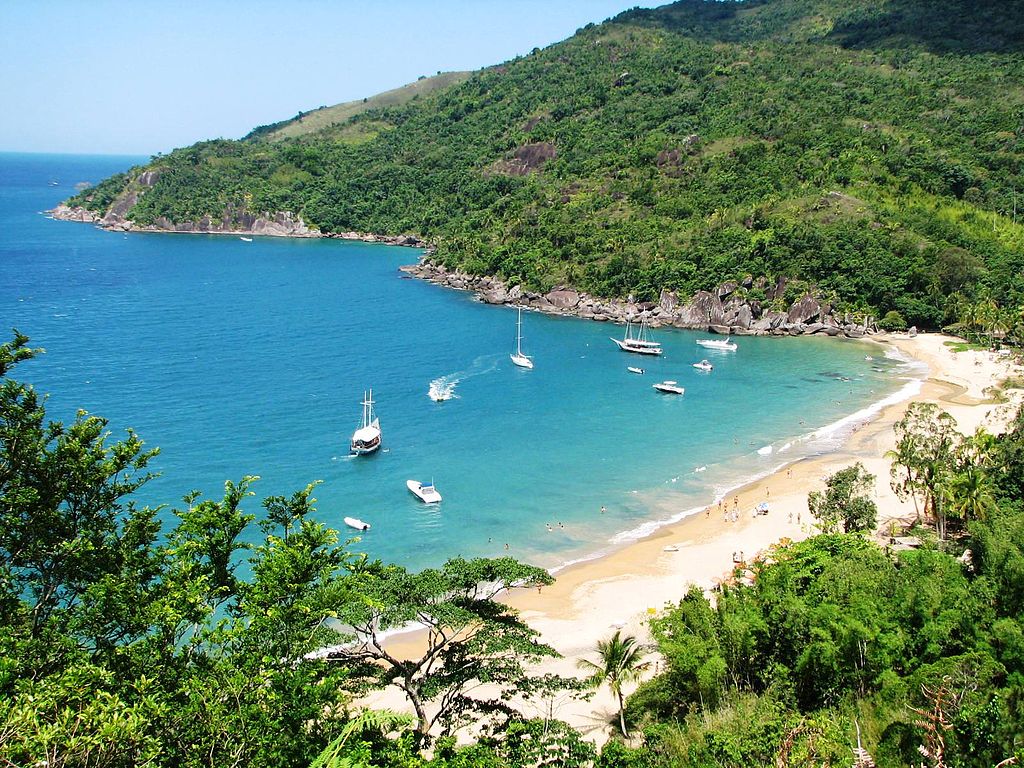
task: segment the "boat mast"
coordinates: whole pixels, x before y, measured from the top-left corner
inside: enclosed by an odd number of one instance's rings
[[[522,308],[520,307],[518,308],[517,329],[517,340],[516,355],[521,357],[521,320]]]
[[[363,422],[362,426],[366,427],[370,425],[372,418],[372,406],[373,402],[372,397],[372,389],[367,392],[364,392],[363,409]]]

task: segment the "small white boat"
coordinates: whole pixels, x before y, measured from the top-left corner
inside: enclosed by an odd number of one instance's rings
[[[707,360],[705,359],[693,364],[693,367],[706,372],[709,372],[713,370],[713,365]]]
[[[735,351],[737,348],[737,344],[731,341],[728,336],[725,340],[709,339],[697,339],[695,343],[706,348],[727,351]]]
[[[632,373],[641,375],[644,374],[644,369],[642,368],[630,366],[631,367],[627,367],[627,370]]]
[[[515,353],[510,355],[511,360],[516,366],[528,369],[534,368],[532,359],[522,353],[521,346],[522,335],[521,331],[522,317],[522,309],[520,306],[518,310],[516,349]]]
[[[368,392],[364,393],[362,422],[360,427],[353,433],[350,444],[350,453],[357,455],[363,455],[372,453],[380,448],[381,442],[381,431],[378,419],[374,416],[372,408],[373,402],[371,389]]]
[[[441,494],[437,491],[432,482],[425,484],[415,480],[407,480],[407,487],[413,494],[426,504],[437,503],[442,501]]]
[[[663,547],[663,551],[668,552],[676,552],[680,551],[679,546],[674,544],[670,544]]]
[[[641,320],[639,333],[634,336],[631,321],[627,321],[625,334],[623,339],[610,338],[622,351],[648,355],[661,355],[663,351],[659,342],[648,339],[647,334],[647,325],[645,320]]]
[[[371,525],[357,518],[349,517],[345,517],[344,520],[345,524],[358,530],[365,531],[369,530]]]
[[[675,394],[680,395],[684,394],[684,388],[678,385],[676,381],[670,380],[666,380],[652,385],[657,391],[668,394]]]
[[[249,237],[241,236],[240,239],[241,240],[245,242],[253,242],[253,238]]]

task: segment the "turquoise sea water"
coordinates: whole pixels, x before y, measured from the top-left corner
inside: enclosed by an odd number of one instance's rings
[[[40,212],[70,195],[78,181],[96,181],[142,158],[0,155],[0,314],[5,328],[17,327],[48,352],[17,370],[16,377],[47,393],[50,418],[71,419],[78,407],[109,418],[115,438],[129,425],[161,453],[153,465],[162,474],[141,493],[145,503],[175,505],[192,488],[217,499],[225,480],[260,474],[248,511],[260,513],[258,498],[292,492],[317,479],[318,516],[338,529],[347,515],[373,524],[357,546],[373,556],[419,568],[452,557],[506,553],[549,567],[597,554],[711,502],[734,486],[800,457],[829,450],[878,402],[907,386],[912,369],[864,344],[826,339],[740,338],[735,353],[713,353],[695,345],[696,332],[655,330],[666,354],[657,360],[621,353],[609,339],[620,327],[524,312],[524,351],[536,359],[534,371],[517,370],[508,359],[515,342],[515,310],[481,305],[469,295],[406,278],[396,269],[420,256],[412,249],[334,241],[220,236],[113,233],[47,218]],[[373,387],[385,447],[374,457],[348,457],[348,437],[359,422],[363,389]],[[409,478],[434,480],[445,501],[424,507],[404,487]],[[676,379],[687,389],[683,398],[657,394],[650,385],[663,379]],[[436,404],[427,395],[432,381],[453,386],[454,399]],[[703,374],[690,365],[706,356],[715,371]],[[629,364],[647,369],[643,377],[627,372]]]

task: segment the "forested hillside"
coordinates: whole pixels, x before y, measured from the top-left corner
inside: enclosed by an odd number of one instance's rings
[[[325,233],[348,231],[421,235],[436,244],[435,260],[470,272],[495,275],[544,291],[561,283],[598,295],[655,299],[664,287],[685,294],[746,275],[791,278],[817,286],[824,296],[844,307],[880,315],[897,309],[908,322],[931,327],[961,319],[962,307],[986,300],[1011,309],[1024,303],[1024,231],[1016,209],[1024,209],[1024,10],[1020,3],[958,0],[748,0],[743,3],[685,0],[659,9],[631,11],[600,25],[589,25],[562,43],[472,74],[467,80],[390,107],[369,109],[313,132],[286,139],[286,125],[236,141],[213,141],[178,149],[70,201],[103,213],[126,189],[139,195],[126,216],[139,225],[291,210]]]

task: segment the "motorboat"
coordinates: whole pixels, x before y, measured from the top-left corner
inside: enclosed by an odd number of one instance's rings
[[[240,239],[241,240],[245,242],[253,242],[253,238],[249,237],[241,236]]]
[[[365,531],[369,530],[371,525],[357,518],[349,517],[345,517],[344,520],[345,524],[358,530]]]
[[[709,372],[713,370],[713,366],[708,360],[704,359],[699,362],[693,364],[693,367],[698,369],[702,371]]]
[[[626,371],[636,374],[640,374],[640,375],[644,374],[644,369],[637,367],[629,366]]]
[[[649,339],[646,321],[641,319],[638,332],[634,335],[632,321],[627,321],[625,334],[623,339],[610,338],[622,351],[648,355],[659,355],[663,353],[660,343]]]
[[[521,331],[522,319],[522,307],[519,307],[517,324],[516,351],[510,355],[510,359],[516,366],[527,369],[532,369],[534,366],[531,358],[522,353],[521,346],[522,335]]]
[[[737,344],[731,341],[728,336],[725,340],[713,339],[697,339],[696,343],[701,346],[710,349],[729,351],[735,351],[737,348]]]
[[[424,483],[414,480],[407,480],[407,487],[413,494],[426,504],[437,503],[442,501],[441,495],[434,486],[432,481],[429,483]]]
[[[374,416],[372,408],[373,404],[372,395],[372,389],[364,393],[362,422],[360,427],[353,433],[350,445],[350,453],[357,455],[363,455],[372,453],[379,449],[381,444],[381,430],[378,419]]]
[[[654,389],[662,393],[682,395],[685,391],[683,387],[679,386],[677,382],[672,380],[666,380],[652,385]]]

